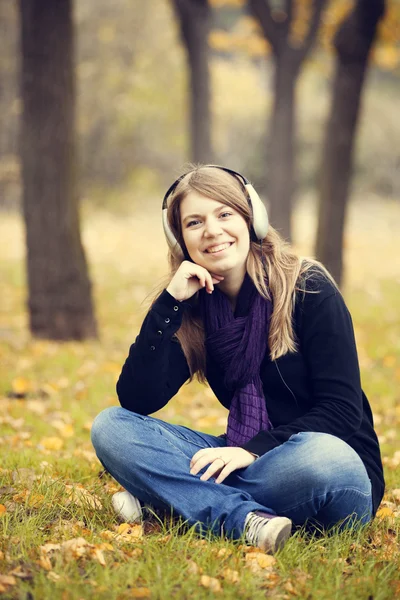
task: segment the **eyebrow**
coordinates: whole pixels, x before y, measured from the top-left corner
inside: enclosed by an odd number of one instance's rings
[[[198,214],[190,214],[185,216],[182,220],[183,223],[189,219],[192,219],[201,217],[204,215],[196,213]],[[221,203],[219,207],[218,207],[213,211],[213,215],[221,210],[221,208],[226,207],[227,209],[231,209],[228,206]]]

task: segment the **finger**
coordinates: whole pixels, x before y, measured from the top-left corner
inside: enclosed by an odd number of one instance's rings
[[[214,458],[210,456],[203,456],[205,457],[200,457],[192,467],[191,466],[190,472],[191,474],[196,475],[200,471],[208,464],[212,462],[213,462]]]
[[[227,463],[223,469],[221,471],[215,481],[218,484],[222,483],[232,472],[236,470],[237,467],[236,467],[232,461],[228,463]]]
[[[208,454],[211,458],[216,455],[215,453],[215,449],[209,448],[203,448],[195,453],[192,457],[190,462],[190,466],[192,467],[198,459]]]
[[[206,287],[207,292],[211,294],[213,292],[214,288],[213,282],[212,280],[212,276],[207,272],[206,278],[206,282],[207,288]]]
[[[209,479],[211,477],[220,472],[223,468],[224,463],[222,459],[218,458],[216,458],[213,462],[208,468],[205,472],[205,473],[201,475],[200,480],[205,481]]]

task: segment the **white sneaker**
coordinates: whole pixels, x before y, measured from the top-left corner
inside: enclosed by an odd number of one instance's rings
[[[284,546],[291,534],[292,523],[290,519],[269,514],[257,511],[248,513],[245,520],[245,538],[248,544],[261,548],[266,552],[273,554]]]
[[[112,505],[118,516],[121,521],[128,523],[133,523],[142,519],[142,509],[139,500],[127,491],[122,491],[114,494],[112,498]]]

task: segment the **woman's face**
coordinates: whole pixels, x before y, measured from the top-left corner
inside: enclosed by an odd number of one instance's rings
[[[244,275],[246,271],[246,262],[250,247],[250,237],[247,223],[240,213],[234,209],[218,201],[213,200],[195,191],[191,191],[180,204],[180,213],[183,238],[188,252],[191,259],[211,272],[222,275]]]

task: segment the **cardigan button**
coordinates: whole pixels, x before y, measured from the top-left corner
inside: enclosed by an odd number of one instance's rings
[[[170,322],[170,318],[167,317],[165,320],[165,324],[166,322],[167,324]]]
[[[153,344],[151,347],[150,345],[150,350],[153,351],[155,350],[155,346]]]
[[[161,331],[163,330],[158,330],[157,333],[160,337],[161,336],[163,332]]]
[[[179,307],[178,306],[174,306],[173,309],[175,312],[179,310]]]

